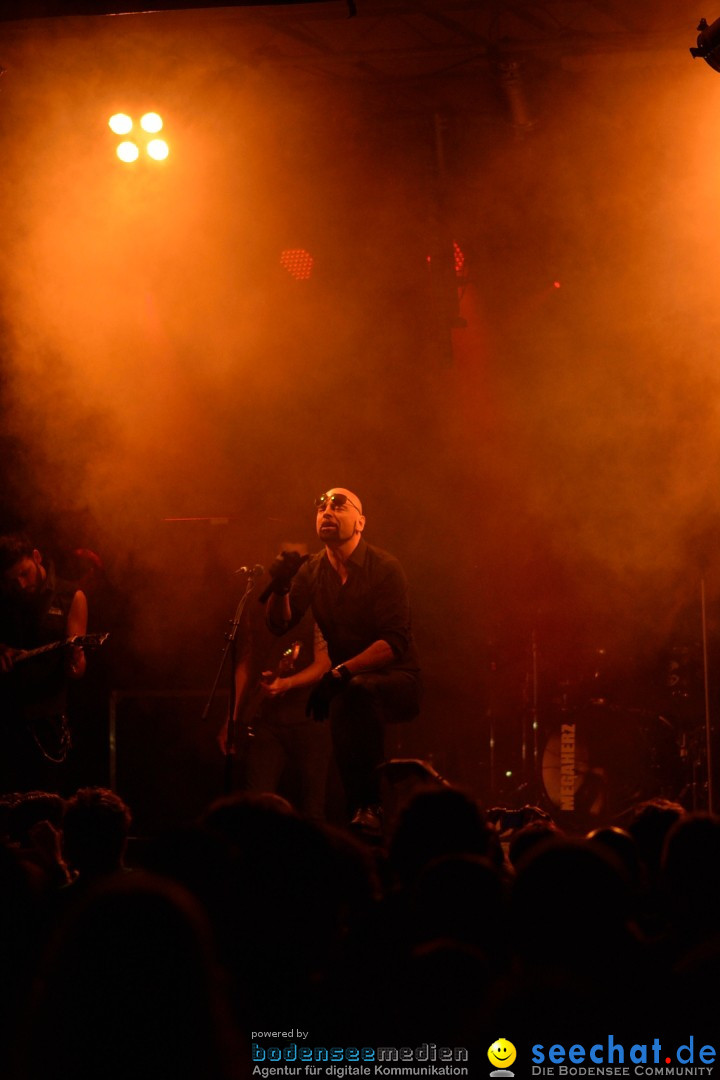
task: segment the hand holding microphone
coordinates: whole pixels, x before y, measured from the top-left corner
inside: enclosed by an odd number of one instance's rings
[[[296,575],[302,564],[310,558],[309,554],[301,555],[295,551],[282,551],[274,560],[269,569],[271,581],[258,598],[260,603],[264,603],[272,594],[285,595],[289,592],[292,579]]]

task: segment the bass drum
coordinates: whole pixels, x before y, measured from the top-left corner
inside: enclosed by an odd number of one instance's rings
[[[679,781],[679,756],[673,726],[667,719],[642,710],[613,707],[598,703],[575,709],[558,711],[549,724],[541,760],[542,784],[550,813],[559,824],[585,829],[611,822],[636,802],[659,796],[675,797]]]

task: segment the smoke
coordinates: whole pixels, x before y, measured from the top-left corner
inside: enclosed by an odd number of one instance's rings
[[[718,315],[715,305],[718,152],[708,135],[717,111],[720,81],[678,53],[530,68],[525,83],[533,126],[518,140],[498,95],[477,99],[478,73],[424,85],[344,79],[270,60],[261,25],[245,10],[223,18],[189,13],[62,21],[18,27],[5,44],[0,128],[5,240],[0,258],[9,346],[5,372],[6,430],[28,457],[21,516],[84,523],[121,580],[142,592],[136,624],[139,646],[176,651],[194,623],[211,637],[229,603],[226,584],[232,567],[262,559],[273,535],[297,535],[312,525],[312,496],[334,484],[358,490],[368,510],[367,538],[400,554],[415,588],[419,633],[430,671],[456,670],[499,621],[525,640],[539,617],[566,624],[568,649],[578,622],[623,622],[622,636],[668,634],[678,599],[693,597],[701,562],[716,593],[715,524],[719,520]],[[441,363],[451,330],[434,322],[430,250],[440,226],[463,247],[471,275],[459,306],[468,326],[453,330],[454,365]],[[134,114],[151,107],[166,115],[170,157],[161,167],[129,169],[117,162],[106,118],[120,107]],[[281,250],[304,247],[315,259],[312,279],[294,282],[280,265]],[[448,115],[443,213],[439,211],[433,114]],[[229,524],[167,522],[166,518],[225,518]]]

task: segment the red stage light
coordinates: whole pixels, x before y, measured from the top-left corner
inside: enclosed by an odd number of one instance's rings
[[[553,283],[553,287],[556,289],[560,289],[561,285],[560,281],[556,280]]]
[[[299,281],[309,279],[312,272],[314,261],[312,255],[304,249],[290,249],[282,252],[280,262],[284,269],[294,278]]]
[[[459,277],[464,277],[465,271],[465,258],[464,254],[456,241],[453,241],[453,256],[455,273]],[[429,268],[432,266],[432,256],[428,254],[426,258]]]

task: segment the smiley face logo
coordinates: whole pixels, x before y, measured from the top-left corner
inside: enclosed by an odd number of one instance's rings
[[[517,1054],[515,1046],[506,1039],[501,1039],[496,1040],[489,1048],[488,1053],[488,1057],[491,1064],[497,1068],[502,1069],[506,1069],[513,1064],[516,1058]]]

